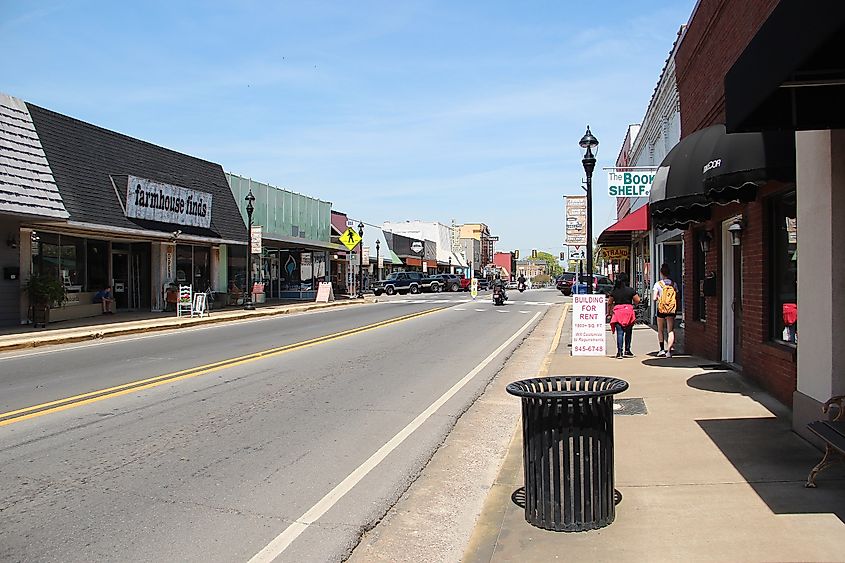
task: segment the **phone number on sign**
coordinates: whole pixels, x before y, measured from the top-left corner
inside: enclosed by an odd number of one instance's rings
[[[579,346],[575,345],[574,348],[574,352],[603,352],[604,348],[600,346],[595,345],[585,346]]]

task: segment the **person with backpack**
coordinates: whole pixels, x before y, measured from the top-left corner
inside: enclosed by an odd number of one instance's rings
[[[677,311],[677,293],[675,285],[669,277],[670,272],[668,264],[661,264],[660,273],[661,279],[656,282],[653,288],[653,300],[656,304],[659,350],[657,356],[662,357],[671,357],[674,346],[674,322]]]

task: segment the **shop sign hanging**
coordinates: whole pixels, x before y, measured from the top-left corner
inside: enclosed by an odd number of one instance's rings
[[[602,253],[602,257],[608,260],[627,260],[629,257],[629,247],[602,247],[601,251]]]
[[[211,224],[212,200],[212,194],[198,191],[183,187],[167,184],[129,175],[128,179],[125,216],[129,217],[173,224],[186,225],[209,228]]]
[[[566,210],[565,214],[566,228],[566,232],[565,244],[571,246],[587,246],[587,205],[586,196],[566,196]]]
[[[639,168],[633,169],[609,168],[606,169],[608,181],[608,195],[611,197],[621,198],[632,197],[648,197],[655,176],[656,168]]]

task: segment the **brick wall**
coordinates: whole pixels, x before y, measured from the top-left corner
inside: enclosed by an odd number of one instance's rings
[[[797,380],[797,359],[795,349],[772,341],[770,335],[769,273],[768,268],[769,236],[767,230],[767,206],[766,197],[784,189],[783,185],[771,183],[761,189],[756,200],[750,203],[714,207],[712,219],[706,223],[694,225],[685,232],[685,286],[691,289],[690,296],[699,289],[693,286],[694,249],[698,246],[694,229],[703,227],[711,231],[713,238],[705,260],[705,273],[714,273],[719,281],[718,296],[706,298],[706,322],[698,322],[693,315],[693,298],[685,299],[685,346],[687,352],[716,361],[721,360],[721,244],[721,222],[735,215],[743,214],[747,221],[742,240],[743,265],[742,326],[742,373],[756,381],[786,405],[790,405]],[[681,112],[682,138],[693,132],[724,121],[724,76],[780,0],[700,0],[677,52],[675,62]]]
[[[676,54],[675,65],[681,109],[681,138],[691,133],[717,123],[724,123],[724,76],[780,0],[701,0],[690,22]]]
[[[768,259],[769,245],[767,197],[790,188],[773,182],[761,189],[755,201],[744,205],[736,204],[714,208],[711,221],[693,226],[710,230],[714,236],[705,259],[705,273],[714,273],[719,281],[718,295],[706,299],[706,321],[700,322],[694,318],[693,298],[685,299],[685,351],[714,361],[721,360],[722,317],[721,302],[722,291],[721,222],[741,213],[746,220],[741,247],[743,255],[742,332],[742,373],[755,381],[785,405],[791,406],[792,395],[797,385],[797,357],[795,348],[773,341],[770,336],[770,322],[771,314]],[[698,245],[693,228],[684,233],[686,253],[684,286],[697,292],[693,282],[694,250]]]

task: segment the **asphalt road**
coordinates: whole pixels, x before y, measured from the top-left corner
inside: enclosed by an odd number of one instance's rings
[[[363,530],[377,522],[419,472],[461,414],[481,392],[511,352],[561,294],[535,290],[521,294],[511,290],[508,305],[494,308],[485,294],[473,303],[465,293],[390,297],[372,305],[323,311],[0,355],[0,561],[247,561],[254,556],[283,561],[340,561],[357,542]]]

